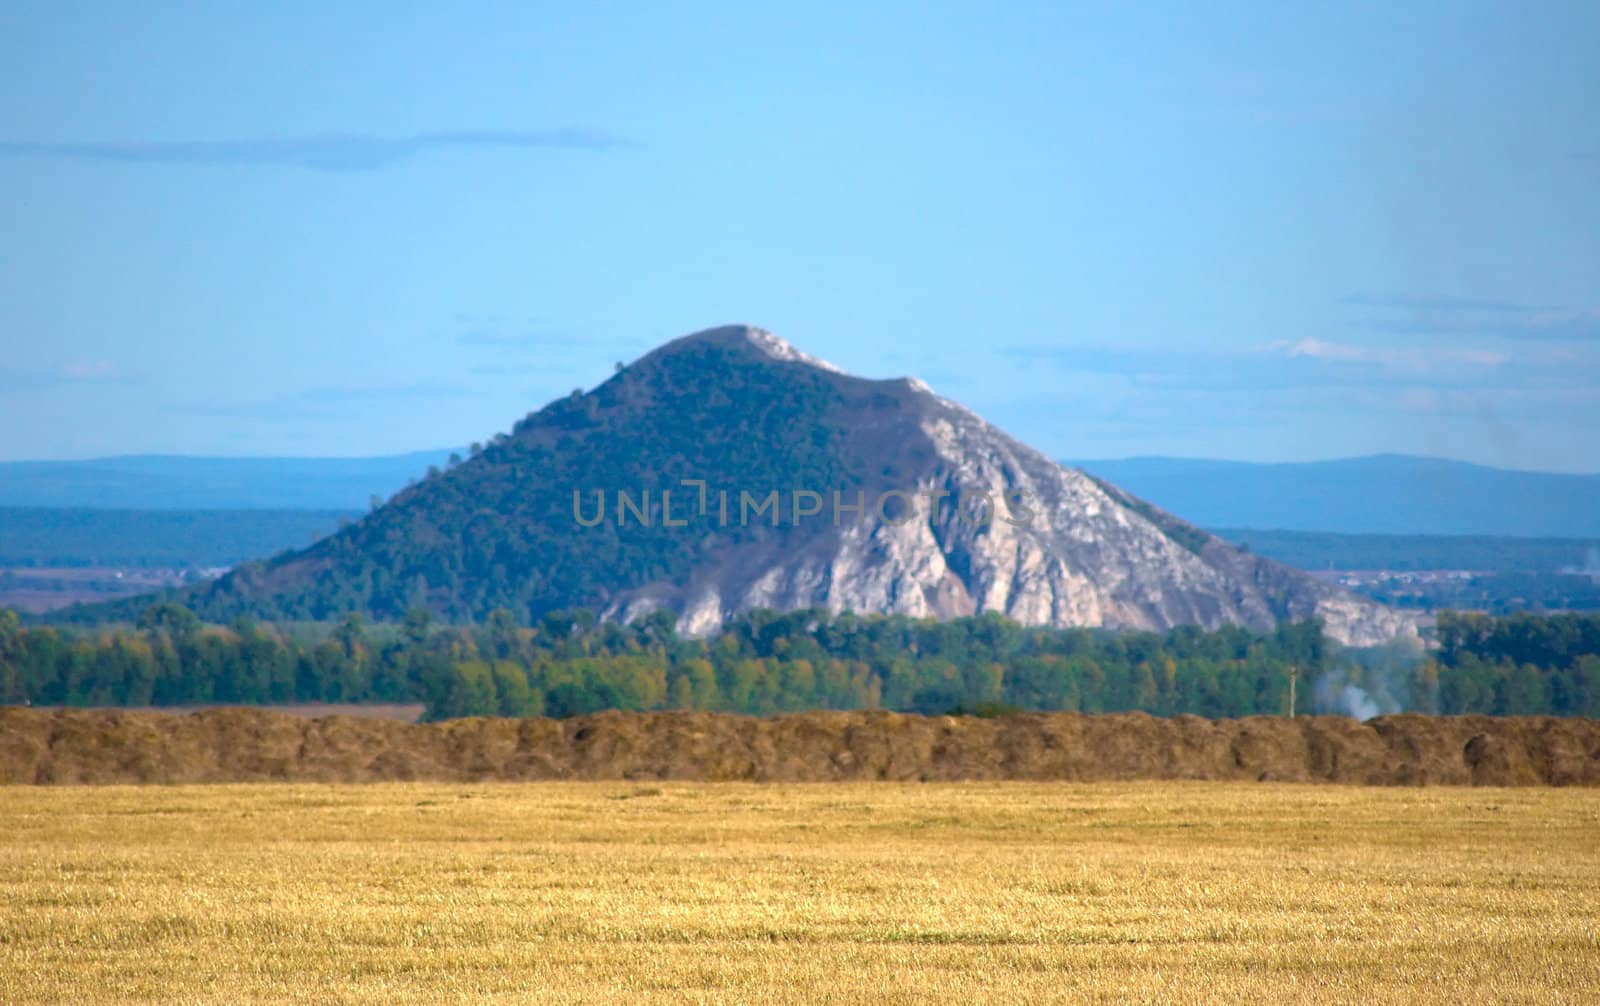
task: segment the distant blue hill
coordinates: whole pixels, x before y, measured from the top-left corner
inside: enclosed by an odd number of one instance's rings
[[[1432,458],[1388,454],[1332,461],[1270,464],[1157,457],[1064,462],[1079,467],[1200,526],[1356,533],[1539,536],[1593,539],[1600,535],[1600,475],[1573,475],[1516,471]]]
[[[0,507],[154,509],[289,509],[366,510],[373,494],[386,497],[414,478],[422,478],[430,465],[445,465],[451,452],[447,449],[369,458],[237,458],[148,455],[65,462],[35,461],[0,463]]]
[[[1335,461],[1273,464],[1155,457],[1064,462],[1082,468],[1200,526],[1373,534],[1498,535],[1600,539],[1600,475],[1571,475],[1514,471],[1424,457],[1380,455]],[[446,465],[450,449],[366,458],[219,458],[149,455],[78,461],[0,462],[0,507],[139,509],[303,509],[363,511],[374,493],[385,498],[434,465]]]

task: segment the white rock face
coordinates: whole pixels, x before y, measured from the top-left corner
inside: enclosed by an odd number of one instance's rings
[[[806,364],[834,373],[845,374],[843,370],[833,364],[801,351],[788,342],[768,331],[753,327],[745,327],[746,336],[752,344],[756,346],[773,359]]]
[[[709,634],[728,618],[753,608],[805,608],[942,618],[996,611],[1025,624],[1161,630],[1188,623],[1212,628],[1233,622],[1263,631],[1284,620],[1321,617],[1330,636],[1351,645],[1370,645],[1417,633],[1414,619],[1265,559],[1246,554],[1191,525],[1026,447],[964,408],[936,395],[920,380],[864,381],[808,356],[763,330],[731,328],[698,335],[732,343],[742,338],[777,365],[821,368],[878,405],[842,424],[848,438],[870,443],[858,451],[899,475],[878,485],[917,497],[915,519],[895,524],[870,511],[865,520],[836,528],[825,514],[784,551],[747,549],[695,574],[688,584],[655,584],[616,599],[607,614],[631,618],[663,603],[680,612],[679,632]],[[993,519],[985,523],[957,514],[951,503],[981,492],[995,500]],[[938,509],[918,494],[951,493]]]

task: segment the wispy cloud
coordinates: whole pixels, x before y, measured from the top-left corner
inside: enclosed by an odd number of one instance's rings
[[[629,146],[627,141],[601,131],[571,127],[536,131],[496,130],[455,130],[428,132],[399,137],[353,134],[231,140],[154,141],[150,140],[79,142],[0,142],[0,157],[37,157],[154,165],[192,165],[290,167],[332,172],[370,171],[383,168],[425,152],[447,149],[515,149],[606,150]]]
[[[534,363],[520,363],[479,364],[469,368],[474,375],[494,377],[541,375],[569,375],[577,373],[576,368],[564,364]]]
[[[1247,349],[1201,349],[1195,348],[1019,345],[1002,348],[1000,352],[1030,367],[1051,366],[1065,371],[1116,378],[1133,388],[1258,391],[1271,388],[1370,384],[1373,376],[1347,366],[1327,366],[1324,361],[1305,356],[1293,356],[1270,347]]]
[[[1188,351],[1121,347],[1021,344],[1001,347],[999,353],[1027,364],[1045,364],[1082,372],[1127,376],[1164,371],[1177,366],[1181,368],[1184,360],[1203,359],[1215,360],[1219,354]]]
[[[1466,418],[1491,414],[1524,420],[1591,421],[1600,416],[1600,392],[1592,388],[1575,386],[1552,388],[1490,386],[1478,388],[1456,388],[1410,386],[1388,389],[1369,389],[1351,393],[1331,407],[1356,412],[1383,412],[1424,416]]]
[[[1343,298],[1341,303],[1348,306],[1400,310],[1455,312],[1480,312],[1494,314],[1520,314],[1544,309],[1534,305],[1519,301],[1439,295],[1390,294],[1360,294]]]
[[[1425,373],[1458,364],[1481,367],[1498,367],[1507,363],[1511,356],[1504,352],[1469,347],[1455,348],[1417,348],[1384,346],[1378,347],[1336,342],[1314,338],[1303,338],[1299,340],[1279,340],[1267,345],[1262,351],[1292,358],[1305,358],[1339,363],[1360,364]]]
[[[459,385],[433,382],[422,382],[400,385],[378,386],[356,386],[340,385],[315,388],[284,396],[284,400],[323,404],[362,403],[380,401],[451,398],[467,394],[467,389]]]
[[[252,400],[247,399],[204,402],[182,407],[179,412],[209,416],[260,419],[316,419],[348,415],[355,407],[376,403],[447,400],[468,394],[468,389],[457,384],[425,382],[393,385],[329,385]]]
[[[62,364],[59,371],[62,382],[72,383],[95,382],[125,383],[138,379],[133,375],[128,373],[114,360],[101,357],[82,357],[69,360]]]
[[[536,319],[515,320],[500,317],[459,314],[454,321],[461,329],[455,337],[456,344],[464,348],[483,352],[487,356],[499,355],[507,359],[517,359],[536,353],[538,362],[548,362],[552,357],[601,348],[609,352],[637,349],[641,344],[639,339],[600,335],[588,327],[559,325]]]
[[[581,336],[572,336],[538,332],[512,332],[475,329],[457,337],[458,345],[471,348],[507,349],[563,349],[584,342]]]
[[[1346,306],[1360,310],[1361,316],[1351,322],[1357,327],[1390,334],[1412,336],[1472,336],[1526,340],[1600,340],[1600,309],[1536,304],[1501,300],[1443,296],[1387,295],[1361,295],[1343,299]]]
[[[1493,387],[1544,389],[1587,386],[1600,382],[1600,348],[1568,343],[1549,346],[1522,345],[1509,349],[1470,344],[1438,345],[1379,344],[1305,337],[1240,348],[1163,348],[1025,345],[1006,347],[999,351],[1032,368],[1051,366],[1061,370],[1116,379],[1127,388],[1257,393],[1280,389],[1376,389],[1415,386],[1472,390]]]
[[[142,382],[143,376],[129,372],[114,360],[98,357],[80,357],[67,360],[52,368],[0,370],[0,392],[53,390],[76,385],[134,384]]]

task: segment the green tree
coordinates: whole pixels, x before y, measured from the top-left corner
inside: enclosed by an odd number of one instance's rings
[[[437,707],[429,710],[429,718],[436,719],[495,715],[501,710],[493,672],[483,661],[464,661],[455,665]]]
[[[201,622],[194,612],[183,606],[172,602],[160,602],[144,609],[138,620],[138,627],[156,639],[180,642],[192,640],[201,628]]]
[[[680,672],[672,677],[669,688],[668,707],[677,710],[690,710],[695,708],[693,685],[690,676],[684,672]]]
[[[681,677],[690,683],[692,699],[692,708],[700,710],[716,710],[724,708],[724,701],[718,686],[716,671],[710,661],[702,658],[686,660],[681,666]]]
[[[432,614],[426,607],[417,606],[410,609],[406,612],[403,628],[406,638],[414,645],[419,645],[426,642],[430,633],[432,624]]]
[[[492,665],[493,679],[498,698],[498,711],[501,716],[519,717],[543,715],[542,701],[535,709],[534,698],[526,670],[519,664],[506,660],[496,660]]]
[[[23,639],[20,619],[12,609],[0,609],[0,705],[27,701],[26,691],[18,669],[22,661]]]

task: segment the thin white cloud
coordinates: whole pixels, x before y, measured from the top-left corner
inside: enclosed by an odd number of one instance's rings
[[[1401,295],[1365,295],[1345,298],[1343,303],[1364,315],[1351,323],[1357,327],[1389,334],[1418,337],[1471,336],[1518,340],[1600,340],[1600,309],[1466,297]]]
[[[1297,340],[1277,340],[1263,347],[1263,351],[1293,359],[1305,359],[1426,372],[1459,365],[1494,368],[1507,364],[1512,357],[1505,352],[1474,347],[1378,347],[1338,342],[1308,337]]]
[[[105,358],[76,358],[63,364],[60,371],[62,379],[69,382],[93,382],[126,380],[127,376],[115,361]]]
[[[332,172],[369,171],[385,167],[428,151],[449,148],[507,149],[607,150],[629,146],[628,142],[599,130],[571,127],[546,130],[443,130],[393,138],[366,134],[339,134],[301,137],[273,137],[236,140],[45,142],[0,141],[0,157],[35,157],[153,165],[168,164],[201,165],[285,166]]]
[[[1279,340],[1268,345],[1268,350],[1281,353],[1292,358],[1297,357],[1348,362],[1381,362],[1375,352],[1366,348],[1330,342],[1314,338],[1303,338],[1297,341]]]
[[[26,369],[0,370],[0,392],[25,392],[58,390],[73,386],[91,384],[134,384],[143,381],[142,376],[129,372],[114,360],[98,357],[80,357],[68,360],[47,369]]]

